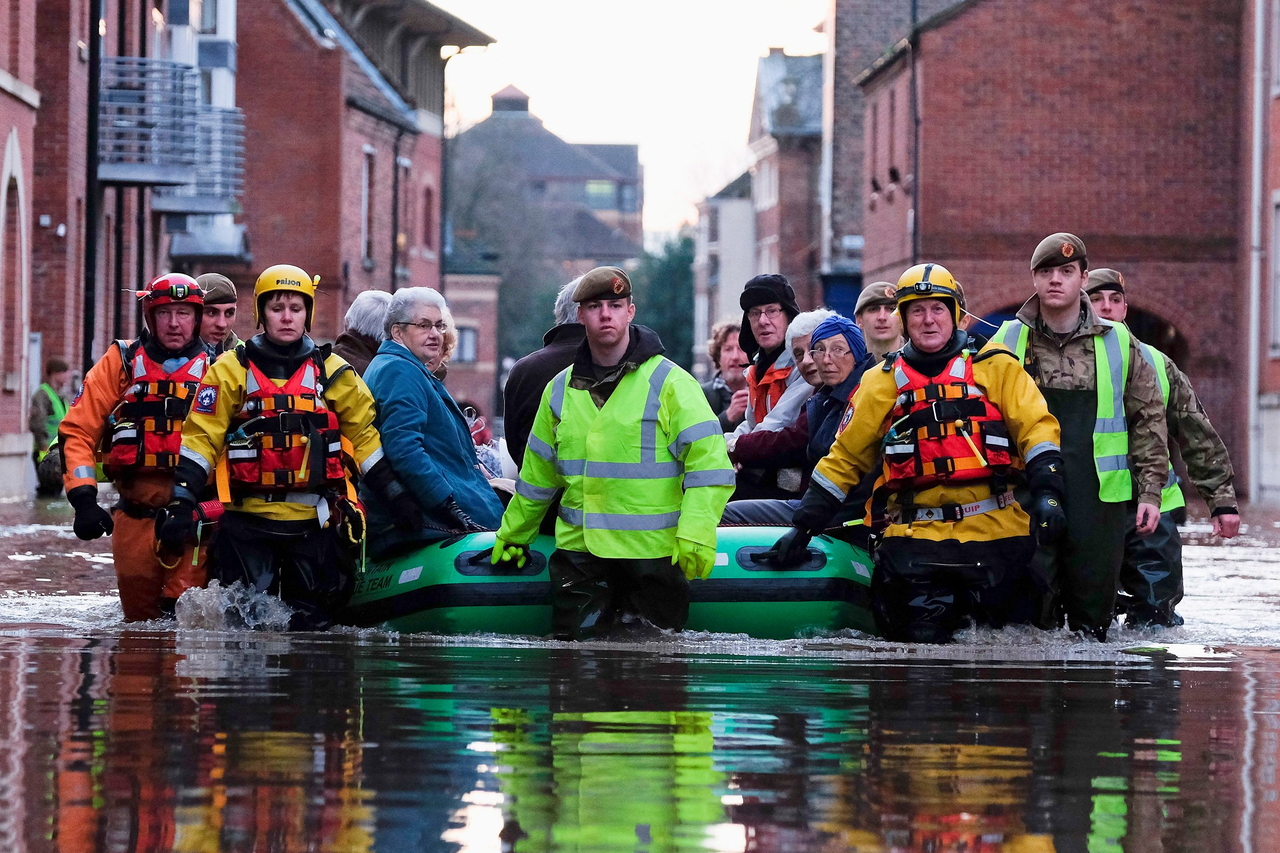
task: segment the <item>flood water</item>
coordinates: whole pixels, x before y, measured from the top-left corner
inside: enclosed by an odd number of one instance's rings
[[[307,634],[217,629],[189,615],[182,626],[122,626],[105,543],[79,543],[63,526],[70,509],[57,503],[0,505],[0,559],[7,592],[0,594],[0,851],[801,851],[1266,851],[1280,849],[1280,582],[1270,571],[1280,560],[1271,521],[1257,521],[1239,544],[1188,546],[1187,628],[1160,633],[1118,630],[1106,645],[1033,631],[967,632],[956,645],[940,648],[894,645],[854,635],[777,642],[711,634],[583,644],[342,631]],[[1192,524],[1188,539],[1201,542],[1205,526]]]

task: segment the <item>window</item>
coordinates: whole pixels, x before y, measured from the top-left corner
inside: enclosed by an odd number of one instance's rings
[[[213,81],[213,71],[207,68],[203,68],[199,71],[201,87],[201,104],[208,105],[212,103]]]
[[[622,212],[629,213],[637,212],[638,208],[638,193],[636,184],[627,183],[619,184],[619,190],[620,208]]]
[[[719,284],[720,268],[720,255],[717,253],[709,255],[708,262],[708,285]]]
[[[373,207],[372,203],[374,162],[374,152],[370,150],[372,146],[366,146],[362,163],[361,182],[361,212],[362,232],[361,236],[362,256],[367,266],[371,266],[373,254]]]
[[[717,206],[712,205],[707,209],[708,235],[707,239],[709,244],[715,244],[719,242],[719,210]]]
[[[218,28],[217,24],[218,12],[218,0],[201,0],[199,15],[199,29],[201,33],[208,34],[216,33]]]
[[[458,343],[455,351],[450,362],[461,363],[473,363],[477,360],[478,340],[478,329],[460,326],[457,330],[458,336]]]
[[[424,190],[422,245],[429,249],[434,249],[437,237],[436,228],[434,188],[428,185]]]
[[[869,179],[874,181],[879,173],[879,160],[878,153],[880,137],[879,132],[879,120],[878,103],[872,103],[870,110],[870,133],[868,137],[869,156],[870,166]]]
[[[1280,358],[1280,252],[1278,248],[1280,244],[1280,190],[1273,193],[1273,209],[1271,251],[1270,249],[1271,261],[1270,308],[1269,353],[1271,358]]]
[[[588,180],[586,184],[586,194],[588,207],[593,210],[616,210],[618,206],[616,185],[613,181],[605,180]]]

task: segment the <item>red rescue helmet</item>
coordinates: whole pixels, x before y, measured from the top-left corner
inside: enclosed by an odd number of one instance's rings
[[[156,308],[166,304],[189,304],[195,306],[197,319],[201,317],[204,301],[204,292],[196,280],[190,276],[179,273],[167,273],[156,278],[147,284],[145,288],[136,292],[137,299],[142,300],[143,312],[147,327],[154,330],[153,315]]]

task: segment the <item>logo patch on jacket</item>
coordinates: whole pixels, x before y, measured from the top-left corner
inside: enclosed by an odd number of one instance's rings
[[[214,414],[216,409],[218,394],[218,389],[212,386],[202,385],[197,391],[194,409],[197,412],[203,414]]]
[[[854,409],[851,403],[847,408],[838,426],[836,434],[838,436],[845,430],[853,418]]]

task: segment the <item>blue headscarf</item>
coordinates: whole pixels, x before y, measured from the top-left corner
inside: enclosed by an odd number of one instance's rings
[[[821,322],[813,332],[811,338],[811,346],[816,345],[819,341],[840,335],[844,337],[854,357],[855,365],[863,361],[867,355],[867,351],[863,334],[861,330],[854,322],[843,316],[837,314]]]

